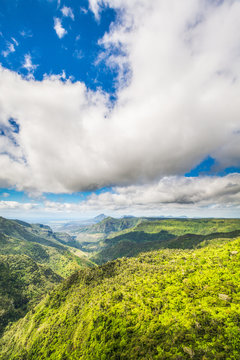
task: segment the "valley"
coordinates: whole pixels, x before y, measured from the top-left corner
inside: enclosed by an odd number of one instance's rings
[[[240,219],[181,219],[125,218],[117,219],[106,217],[98,222],[75,228],[68,232],[54,232],[49,226],[40,224],[30,224],[17,220],[0,219],[0,356],[0,360],[68,359],[209,359],[213,358],[225,359],[226,351],[230,352],[233,359],[237,359],[240,352],[240,343],[236,334],[240,317],[239,307],[240,291],[238,281],[240,273]],[[91,235],[95,240],[89,241]]]

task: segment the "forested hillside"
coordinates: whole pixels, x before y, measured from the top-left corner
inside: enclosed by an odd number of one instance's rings
[[[48,226],[37,224],[32,225],[18,220],[10,220],[0,217],[0,336],[8,323],[15,321],[22,317],[40,301],[44,295],[67,276],[84,267],[93,265],[84,254],[80,254],[77,250],[64,246]],[[63,233],[64,240],[67,235]]]
[[[118,219],[110,217],[106,217],[101,221],[99,223],[88,226],[82,227],[79,228],[74,230],[74,233],[100,233],[105,235],[108,234],[115,232],[121,231],[125,229],[131,228],[140,222],[140,218],[134,217],[126,217]]]
[[[240,359],[240,341],[239,334],[240,312],[239,304],[240,296],[239,278],[240,274],[240,238],[228,241],[209,240],[203,248],[191,250],[167,249],[146,253],[134,258],[117,260],[96,268],[79,271],[67,279],[31,312],[6,332],[1,343],[1,359],[85,359],[176,359]]]
[[[48,267],[39,264],[32,260],[29,256],[23,255],[0,255],[0,336],[5,327],[10,321],[12,322],[17,320],[25,315],[27,311],[31,309],[33,305],[39,302],[43,296],[57,284],[61,282],[63,278],[56,274]]]
[[[94,265],[86,258],[88,257],[82,255],[78,256],[75,255],[71,248],[61,243],[62,239],[55,236],[55,235],[49,227],[42,225],[30,224],[16,220],[10,220],[0,217],[0,254],[5,255],[27,255],[34,261],[40,264],[43,264],[49,267],[55,272],[61,276],[65,277],[82,267],[90,266]]]
[[[133,227],[117,233],[113,233],[108,237],[99,243],[97,250],[92,256],[92,260],[99,264],[125,256],[129,257],[134,256],[142,252],[164,248],[172,248],[189,249],[201,246],[202,243],[212,239],[231,239],[240,235],[240,219],[166,219],[151,221],[145,219],[140,221],[137,225]]]

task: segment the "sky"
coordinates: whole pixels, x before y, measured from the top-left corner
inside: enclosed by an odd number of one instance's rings
[[[240,217],[240,0],[154,0],[40,0],[0,0],[0,215],[32,221],[42,221],[87,218],[102,213],[116,217],[125,215],[211,217]]]

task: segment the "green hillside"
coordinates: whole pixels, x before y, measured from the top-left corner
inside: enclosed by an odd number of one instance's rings
[[[212,233],[225,233],[240,230],[240,219],[162,219],[137,217],[116,219],[109,217],[96,224],[78,229],[75,233],[76,239],[72,240],[71,245],[79,248],[87,252],[97,254],[103,250],[110,252],[110,246],[115,245],[112,249],[113,256],[107,256],[107,260],[115,259],[120,256],[126,256],[131,245],[135,248],[138,242],[139,251],[133,251],[134,255],[142,251],[161,248],[159,241],[167,240],[188,234],[199,235],[208,235]],[[94,256],[93,259],[97,259],[97,257]],[[143,247],[141,246],[146,242]]]
[[[73,272],[87,266],[93,266],[93,264],[87,257],[82,254],[79,256],[75,255],[72,248],[62,245],[57,239],[54,233],[48,227],[41,225],[32,225],[20,221],[8,220],[0,217],[0,255],[27,255],[34,261],[40,264],[43,264],[49,267],[55,272],[61,276],[65,277],[69,275]]]
[[[143,231],[147,233],[157,233],[161,231],[166,231],[170,233],[178,236],[183,235],[188,233],[206,235],[211,233],[220,232],[228,232],[240,229],[240,219],[219,219],[206,218],[202,219],[164,219],[153,221],[149,221],[145,220],[141,222],[135,227],[134,231]]]
[[[112,233],[100,242],[93,248],[94,252],[91,259],[98,264],[102,264],[107,261],[113,260],[124,256],[131,257],[143,252],[165,248],[170,248],[190,249],[196,247],[201,243],[210,239],[219,238],[227,238],[231,239],[240,235],[240,219],[167,219],[155,220],[139,219],[139,221],[134,227],[126,229],[120,232]],[[88,244],[86,248],[91,250]]]
[[[15,321],[24,316],[29,309],[35,304],[39,302],[43,295],[44,295],[63,279],[53,272],[50,268],[36,263],[29,257],[25,255],[0,255],[0,335],[7,324],[11,321]]]
[[[139,218],[131,217],[129,217],[118,219],[110,217],[107,217],[100,222],[96,224],[90,226],[82,227],[78,229],[75,230],[74,233],[90,233],[88,234],[94,233],[109,234],[113,232],[118,232],[126,229],[131,228],[137,224],[140,220]]]
[[[180,236],[176,236],[163,230],[158,233],[146,233],[142,231],[134,231],[107,239],[101,244],[102,246],[91,258],[95,263],[100,264],[123,257],[129,257],[136,256],[140,253],[164,248],[175,249],[193,249],[202,246],[212,239],[233,239],[240,235],[240,230],[237,230],[229,232],[212,233],[207,235],[189,234],[185,234]]]
[[[83,270],[74,274],[65,281],[31,312],[9,329],[2,339],[0,360],[20,359],[24,360],[39,359],[82,359],[86,360],[103,359],[179,359],[208,359],[240,359],[240,339],[239,335],[240,313],[239,303],[240,299],[240,238],[231,241],[218,243],[214,240],[208,240],[208,246],[193,250],[163,250],[147,253],[135,258],[117,260],[96,268]]]

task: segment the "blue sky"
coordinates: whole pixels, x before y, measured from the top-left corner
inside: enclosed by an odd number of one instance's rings
[[[110,93],[115,93],[114,80],[116,73],[112,70],[106,68],[101,62],[96,67],[94,64],[101,50],[98,41],[109,29],[110,24],[114,21],[116,16],[114,11],[106,8],[102,13],[100,21],[96,21],[94,15],[88,8],[88,1],[64,1],[61,6],[57,1],[37,0],[22,0],[18,1],[12,0],[2,0],[0,6],[0,14],[1,18],[0,27],[1,35],[0,40],[0,44],[2,51],[1,62],[3,66],[24,75],[28,75],[28,69],[24,67],[25,60],[25,56],[30,55],[32,64],[37,67],[34,71],[34,78],[38,80],[43,80],[44,74],[59,74],[64,71],[67,77],[73,77],[74,81],[84,81],[88,87],[95,90],[98,86]],[[66,33],[61,39],[54,29],[54,19],[59,19]],[[63,15],[63,8],[71,9],[70,15]]]
[[[88,0],[77,1],[59,0],[1,0],[0,5],[0,54],[2,93],[0,97],[0,163],[3,170],[0,179],[0,208],[2,215],[27,219],[52,218],[84,218],[102,212],[118,216],[126,214],[209,216],[239,216],[240,131],[239,86],[239,25],[235,17],[240,11],[238,1],[217,3],[207,1],[203,7],[201,0],[197,0],[191,4],[184,0],[180,10],[177,0],[171,0],[165,7],[162,0],[157,0],[151,8],[146,0],[134,0],[131,4],[126,0]],[[217,29],[225,18],[220,34]]]

